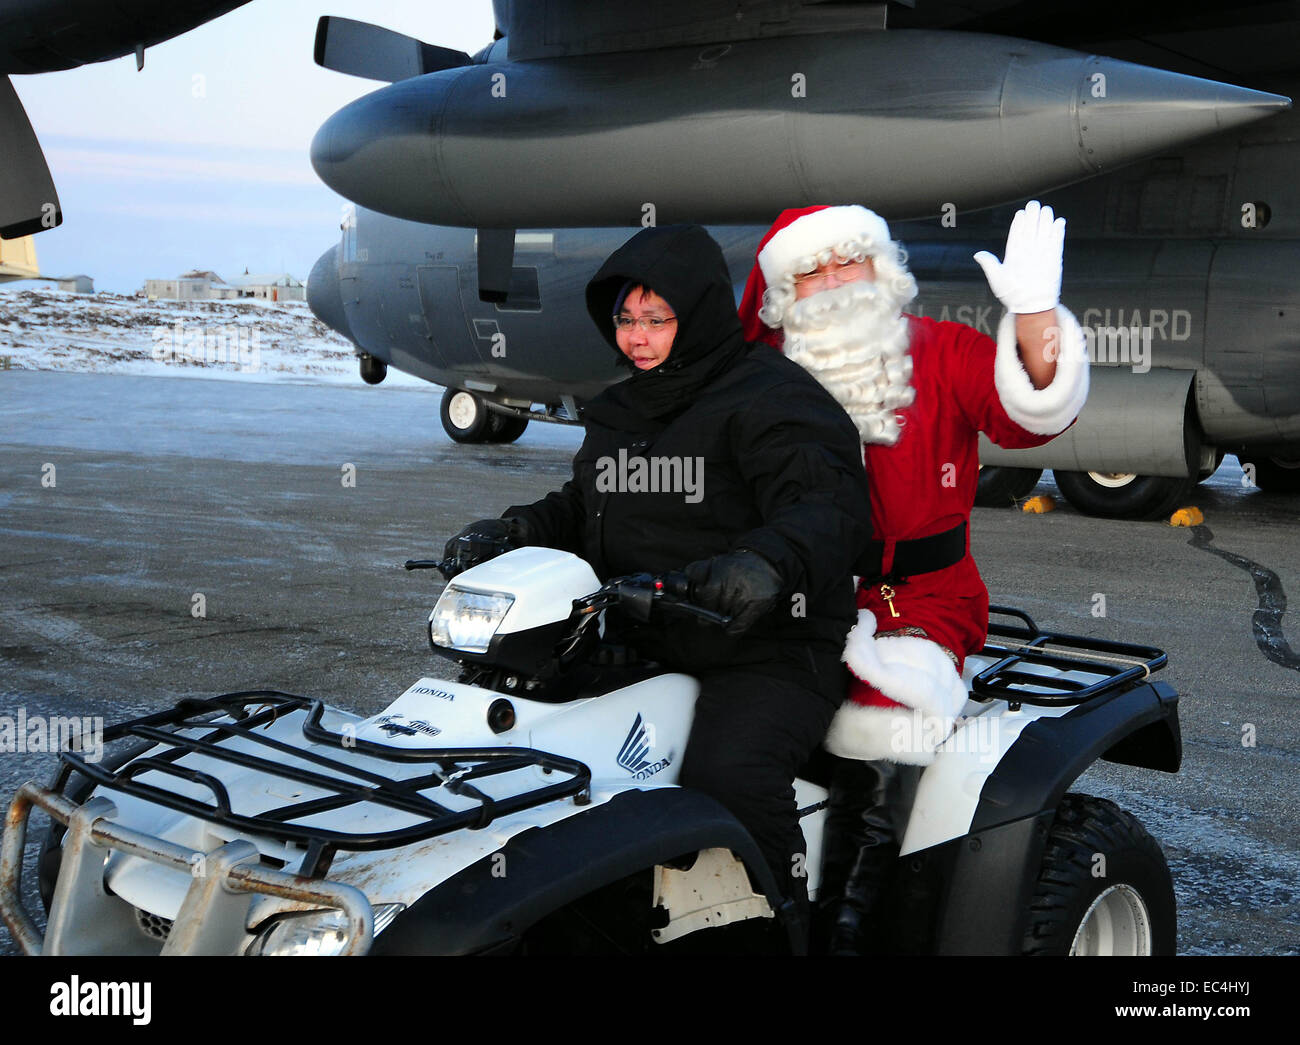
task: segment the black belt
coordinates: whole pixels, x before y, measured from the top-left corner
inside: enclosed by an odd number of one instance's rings
[[[925,538],[895,541],[892,563],[886,575],[882,569],[886,541],[870,541],[855,565],[854,572],[868,582],[882,577],[901,578],[936,571],[959,563],[966,556],[966,523],[962,522],[951,529]]]

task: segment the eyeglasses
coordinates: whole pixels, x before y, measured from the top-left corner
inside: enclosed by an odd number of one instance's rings
[[[615,328],[620,331],[630,331],[637,326],[647,333],[656,333],[664,329],[668,324],[676,322],[677,317],[634,317],[626,315],[617,315],[612,318]]]
[[[828,276],[834,276],[838,284],[868,278],[870,272],[867,261],[832,262],[824,271],[809,272],[794,277],[794,283],[798,286],[808,287],[815,290],[825,289]]]

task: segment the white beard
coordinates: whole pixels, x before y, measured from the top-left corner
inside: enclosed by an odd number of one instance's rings
[[[901,315],[902,299],[873,281],[858,281],[811,295],[790,305],[781,326],[785,333],[784,353],[814,376],[844,408],[866,442],[893,446],[902,434],[894,411],[912,403],[916,393],[910,385],[912,362],[909,351],[908,321]]]

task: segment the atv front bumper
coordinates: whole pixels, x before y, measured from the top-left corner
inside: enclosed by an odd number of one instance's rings
[[[345,940],[341,954],[356,955],[368,952],[374,933],[373,912],[364,892],[343,883],[313,879],[262,866],[258,849],[246,840],[235,840],[203,854],[113,822],[118,812],[112,801],[99,796],[80,806],[31,780],[21,787],[9,809],[0,855],[0,914],[20,947],[26,954],[122,954],[124,941],[139,940],[144,945],[138,952],[183,955],[226,955],[242,953],[251,938],[248,916],[252,901],[260,895],[343,912]],[[114,850],[189,874],[193,879],[164,941],[150,941],[140,932],[137,909],[105,889],[105,862]],[[31,807],[36,806],[67,827],[60,870],[44,938],[21,898],[22,862]]]

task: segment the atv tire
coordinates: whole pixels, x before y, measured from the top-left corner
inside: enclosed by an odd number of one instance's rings
[[[1048,836],[1022,945],[1025,955],[1132,954],[1173,955],[1176,949],[1176,907],[1171,876],[1161,848],[1136,819],[1109,801],[1081,794],[1067,794],[1061,801]]]
[[[39,848],[36,870],[39,894],[47,915],[49,911],[60,870],[62,854],[62,842],[67,830],[66,826],[52,818]],[[99,767],[108,771],[115,771],[133,759],[156,746],[152,740],[142,740],[130,744],[126,744],[113,753],[105,753]],[[95,786],[94,781],[75,773],[63,791],[63,797],[79,805],[86,801]]]

